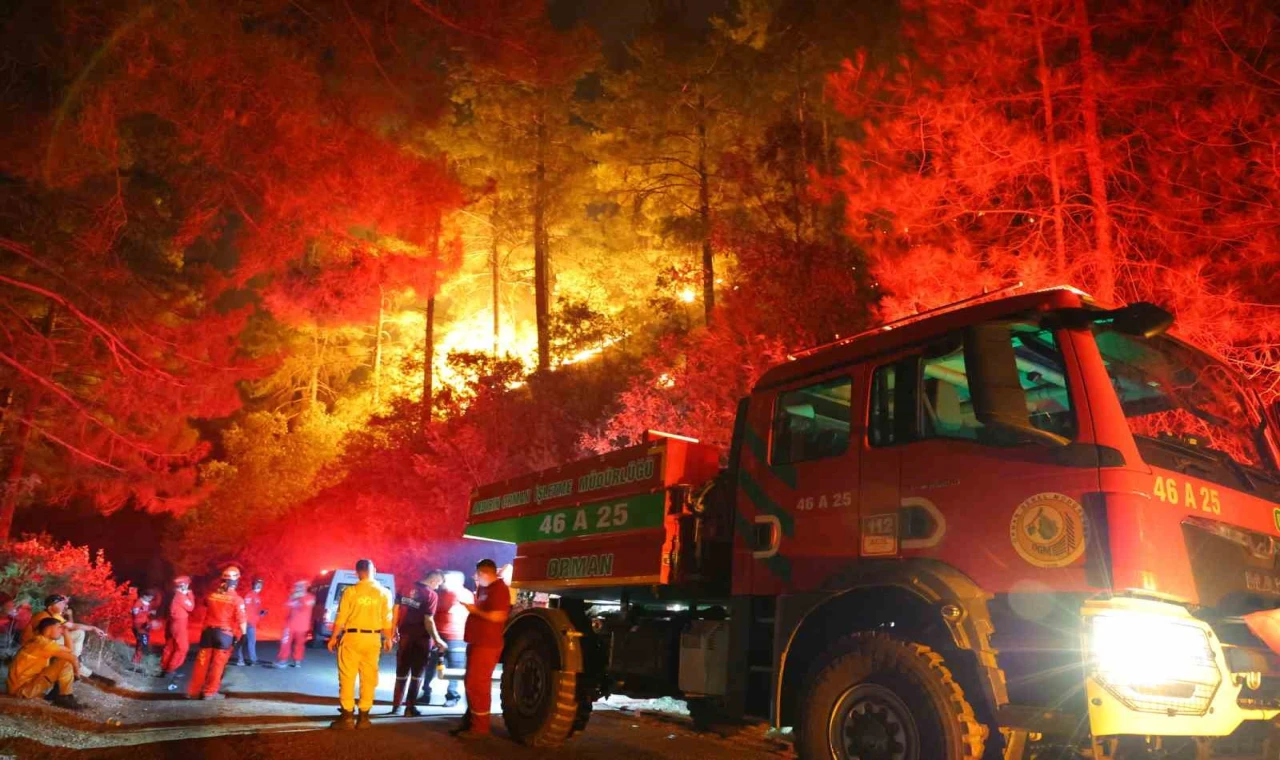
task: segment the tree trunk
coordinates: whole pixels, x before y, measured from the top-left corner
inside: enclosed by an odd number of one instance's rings
[[[491,273],[493,334],[493,354],[495,358],[499,355],[500,347],[500,272],[499,249],[500,195],[495,189],[490,217],[491,235],[490,264]]]
[[[1041,92],[1044,114],[1046,151],[1053,206],[1052,212],[1055,237],[1055,275],[1061,279],[1067,276],[1065,233],[1063,218],[1061,180],[1058,165],[1054,113],[1050,79],[1050,72],[1044,46],[1042,21],[1039,10],[1040,0],[1032,0],[1032,13],[1036,38],[1038,77],[1041,83]]]
[[[434,295],[428,298],[426,311],[424,345],[424,369],[423,396],[421,408],[421,430],[424,435],[428,432],[433,414],[433,397],[434,347],[434,323],[436,299]]]
[[[373,378],[374,390],[373,394],[375,409],[380,405],[381,365],[383,350],[383,337],[385,318],[385,298],[381,284],[379,290],[379,305],[376,326],[375,349],[374,355]]]
[[[810,160],[807,143],[807,84],[804,78],[804,46],[799,46],[796,55],[796,115],[798,135],[798,145],[797,158],[793,167],[792,189],[795,218],[794,233],[794,242],[798,245],[804,241],[804,217],[807,210],[803,195],[807,184],[805,180]]]
[[[424,348],[423,357],[424,365],[423,394],[420,411],[421,432],[424,437],[428,434],[433,416],[434,400],[434,360],[435,354],[434,333],[437,281],[432,275],[426,309],[424,333]],[[429,237],[428,242],[433,262],[439,262],[440,244],[442,233],[442,220],[438,209],[431,218],[428,231]]]
[[[308,388],[308,402],[309,406],[315,406],[318,401],[318,382],[320,367],[323,355],[323,350],[320,337],[318,335],[313,338],[314,353],[313,360]]]
[[[12,411],[12,407],[15,395],[13,389],[9,388],[4,388],[0,390],[0,438],[3,438],[7,428]]]
[[[1092,32],[1085,0],[1075,0],[1077,34],[1079,42],[1081,69],[1081,103],[1084,126],[1084,148],[1094,210],[1096,259],[1095,294],[1101,304],[1110,305],[1114,303],[1116,263],[1113,250],[1113,233],[1106,182],[1106,167],[1102,151],[1102,139],[1099,121],[1097,97],[1100,69],[1092,44]]]
[[[27,401],[17,422],[17,433],[3,487],[3,493],[0,493],[0,543],[8,543],[19,497],[20,485],[25,470],[25,459],[32,432],[31,422],[38,409],[42,399],[42,393],[33,389],[28,396]]]
[[[25,460],[32,432],[32,423],[43,399],[43,391],[32,387],[17,421],[17,432],[3,486],[0,492],[0,544],[8,543],[19,497],[20,485],[25,469]],[[50,303],[40,326],[40,331],[46,339],[51,333],[55,322],[56,306]],[[11,390],[6,410],[6,418],[11,412],[12,392]]]
[[[820,161],[819,165],[823,174],[828,176],[832,174],[831,161],[830,131],[829,124],[830,118],[826,90],[824,86],[821,97],[821,132],[822,132]]]
[[[548,203],[548,190],[546,184],[546,155],[548,138],[544,114],[540,112],[537,117],[536,130],[535,180],[533,206],[535,273],[535,306],[538,356],[538,371],[547,371],[550,366],[549,332],[550,328],[550,289],[549,242],[546,227],[546,207]]]
[[[699,186],[699,215],[702,255],[702,264],[704,320],[708,327],[712,323],[715,304],[715,281],[710,203],[709,170],[707,164],[707,120],[704,97],[699,93],[698,102],[698,118],[697,127],[698,147],[697,170]]]

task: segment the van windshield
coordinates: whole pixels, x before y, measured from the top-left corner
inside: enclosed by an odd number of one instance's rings
[[[1173,469],[1233,487],[1251,489],[1257,476],[1270,480],[1275,477],[1275,466],[1266,451],[1260,447],[1262,418],[1241,387],[1235,374],[1219,361],[1168,336],[1142,338],[1095,326],[1096,341],[1110,378],[1143,457],[1152,465]]]

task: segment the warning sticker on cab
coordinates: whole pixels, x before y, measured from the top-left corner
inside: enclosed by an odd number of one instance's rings
[[[890,556],[898,554],[898,516],[897,512],[865,516],[861,522],[861,556]]]
[[[1011,521],[1010,530],[1011,541],[1018,554],[1030,564],[1043,568],[1061,568],[1072,564],[1082,556],[1086,547],[1085,524],[1083,506],[1068,496],[1057,493],[1042,493],[1030,497],[1016,508]]]

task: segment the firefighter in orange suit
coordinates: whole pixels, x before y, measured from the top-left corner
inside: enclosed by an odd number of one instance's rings
[[[502,654],[504,628],[510,613],[511,599],[509,588],[499,576],[498,569],[494,560],[484,559],[477,563],[475,577],[477,588],[475,604],[465,604],[469,614],[466,625],[465,637],[468,647],[465,683],[468,707],[460,727],[451,733],[456,736],[467,738],[486,736],[490,734],[492,674]]]
[[[339,690],[341,716],[330,725],[339,729],[371,727],[370,716],[378,679],[380,654],[391,649],[393,642],[393,603],[390,592],[375,580],[376,569],[372,560],[362,559],[355,564],[359,583],[346,589],[342,596],[328,647],[331,652],[338,647]],[[359,677],[359,720],[354,719],[356,681]]]
[[[195,599],[190,589],[191,577],[183,575],[175,578],[173,582],[174,589],[169,608],[166,635],[166,644],[161,662],[162,670],[165,676],[172,677],[185,661],[189,647],[188,619],[195,606]]]
[[[286,602],[286,620],[279,646],[278,656],[274,667],[300,667],[304,657],[306,638],[312,627],[313,610],[316,603],[316,597],[307,591],[307,581],[302,580],[295,582],[293,592]],[[294,662],[289,662],[291,654]]]
[[[246,614],[244,600],[235,590],[240,578],[240,570],[232,565],[223,570],[219,587],[206,597],[204,625],[199,644],[199,650],[188,689],[188,698],[219,699],[224,697],[218,692],[223,674],[237,639],[246,633]]]

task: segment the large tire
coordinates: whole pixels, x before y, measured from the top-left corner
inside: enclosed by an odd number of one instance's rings
[[[800,760],[976,760],[982,757],[986,732],[940,655],[923,645],[896,640],[883,634],[856,634],[841,641],[810,673],[799,723],[797,744]]]
[[[585,729],[592,713],[593,705],[592,699],[584,698],[580,698],[577,707],[574,721],[570,732],[570,736]]]
[[[507,641],[501,685],[502,708],[505,724],[512,738],[525,745],[540,747],[553,747],[561,744],[572,735],[579,724],[585,726],[586,718],[578,716],[580,707],[576,694],[577,674],[560,670],[558,649],[548,633],[536,627],[525,627]]]

